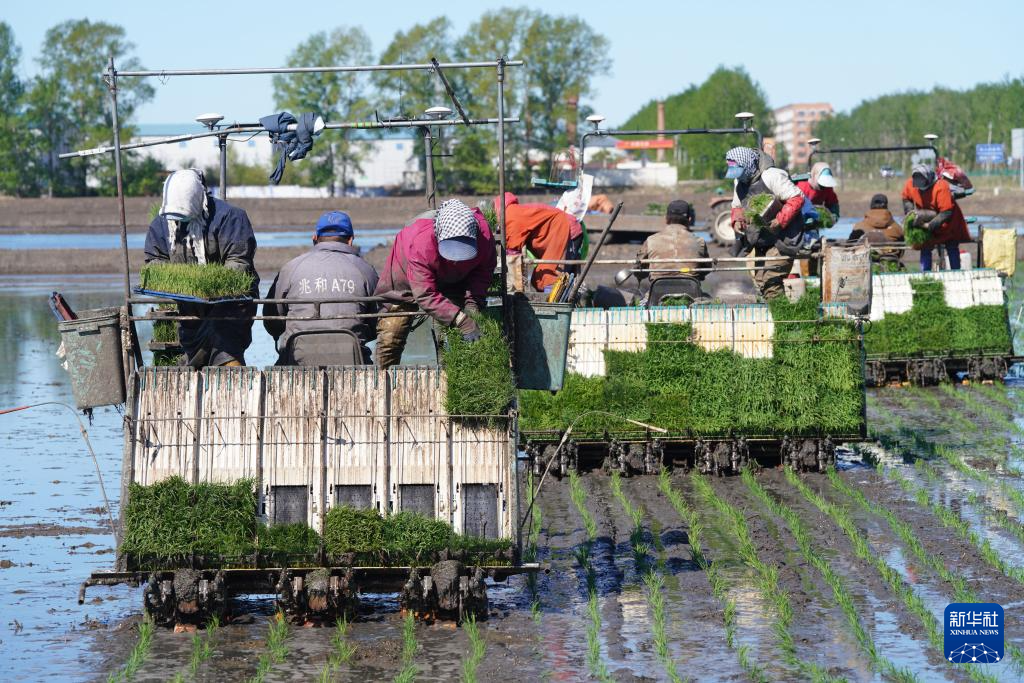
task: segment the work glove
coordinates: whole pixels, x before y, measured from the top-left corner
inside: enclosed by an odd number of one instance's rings
[[[928,210],[916,210],[914,223],[915,227],[928,227],[928,225],[936,216],[936,212]]]
[[[468,315],[472,315],[480,313],[480,309],[476,301],[472,299],[467,299],[463,308],[463,311]]]
[[[475,320],[464,312],[460,312],[457,316],[454,322],[454,326],[458,328],[462,335],[463,340],[470,343],[478,341],[481,337],[481,333]]]

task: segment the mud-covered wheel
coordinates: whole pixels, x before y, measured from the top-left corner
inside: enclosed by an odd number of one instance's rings
[[[144,590],[144,609],[156,624],[166,626],[182,624],[204,624],[214,617],[221,619],[227,614],[228,600],[224,571],[203,571],[184,569],[169,573],[157,573],[151,574]]]
[[[714,241],[724,247],[731,247],[734,243],[736,239],[736,234],[731,225],[731,208],[717,213],[710,226],[710,232]]]
[[[489,605],[485,580],[486,576],[481,567],[476,567],[472,575],[461,576],[459,580],[459,594],[458,623],[462,624],[467,619],[471,617],[478,621],[487,620]]]
[[[865,368],[866,382],[867,386],[872,387],[879,387],[884,386],[887,377],[885,365],[882,361],[868,361]]]

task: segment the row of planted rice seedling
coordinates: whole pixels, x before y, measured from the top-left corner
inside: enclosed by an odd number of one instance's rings
[[[269,525],[258,522],[255,488],[251,479],[230,484],[202,483],[193,485],[176,476],[149,486],[132,484],[124,516],[124,534],[121,550],[132,568],[149,569],[196,565],[213,567],[302,565],[318,563],[322,548],[329,563],[350,566],[423,566],[447,556],[475,564],[510,565],[514,558],[511,539],[488,540],[457,534],[448,523],[409,511],[383,516],[374,509],[358,509],[346,506],[332,507],[326,515],[323,536],[302,523]]]
[[[555,394],[537,391],[520,391],[520,429],[525,433],[562,430],[587,411],[600,411],[666,428],[672,432],[699,435],[739,434],[768,436],[859,434],[863,425],[863,383],[859,341],[855,326],[843,320],[818,319],[819,291],[811,290],[795,304],[781,297],[769,303],[774,324],[773,358],[748,358],[726,349],[707,351],[695,342],[691,324],[647,324],[646,348],[640,352],[604,351],[606,376],[593,378],[570,373],[562,390]],[[600,433],[623,428],[622,420],[602,414],[584,416],[577,424],[576,432]]]

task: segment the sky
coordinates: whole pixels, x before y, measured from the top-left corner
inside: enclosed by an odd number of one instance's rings
[[[21,73],[32,77],[45,31],[62,20],[82,18],[122,24],[145,68],[266,67],[283,65],[290,49],[314,32],[342,25],[359,25],[370,35],[375,53],[380,54],[396,32],[446,13],[460,34],[485,10],[524,4],[554,14],[577,14],[610,40],[611,74],[595,79],[596,95],[589,103],[613,125],[622,122],[649,100],[670,95],[702,81],[719,65],[742,66],[761,84],[773,108],[794,102],[829,102],[838,110],[848,110],[864,99],[891,92],[940,86],[959,88],[1024,74],[1024,62],[1019,47],[1024,21],[1024,2],[1017,0],[975,2],[875,0],[799,2],[645,2],[628,13],[626,3],[597,1],[587,3],[396,0],[362,3],[200,2],[181,0],[171,3],[46,0],[38,5],[30,2],[6,2],[0,18],[10,24],[23,51]],[[138,123],[175,123],[191,121],[198,113],[216,111],[230,120],[252,120],[273,111],[270,76],[180,77],[162,83],[152,78],[157,96],[138,111]]]

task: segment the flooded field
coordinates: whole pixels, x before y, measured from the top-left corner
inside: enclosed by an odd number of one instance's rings
[[[490,618],[469,629],[443,624],[405,626],[394,596],[365,596],[359,618],[341,628],[303,628],[276,622],[270,597],[236,603],[231,621],[195,634],[141,626],[141,589],[92,587],[83,606],[77,604],[78,586],[89,573],[113,564],[113,543],[95,469],[69,411],[53,405],[0,417],[0,445],[6,458],[0,487],[0,584],[3,588],[0,644],[5,680],[235,681],[382,680],[580,681],[589,680],[967,680],[1024,680],[1024,388],[1013,380],[1008,385],[886,389],[869,394],[869,419],[875,441],[844,449],[836,473],[797,476],[776,468],[738,477],[712,478],[678,470],[664,475],[621,479],[596,472],[543,484],[527,547],[551,572],[492,586]],[[54,353],[59,339],[44,297],[52,289],[72,290],[77,309],[118,304],[120,283],[111,277],[58,282],[18,279],[0,293],[0,408],[71,398],[65,375]],[[942,609],[953,602],[998,602],[1006,609],[1007,659],[999,664],[953,667],[942,653]],[[109,494],[116,496],[122,442],[120,413],[103,408],[87,426]],[[251,365],[271,365],[276,354],[261,331],[247,357]],[[1018,314],[1022,293],[1019,275],[1010,316]],[[1020,349],[1020,317],[1014,323]]]

